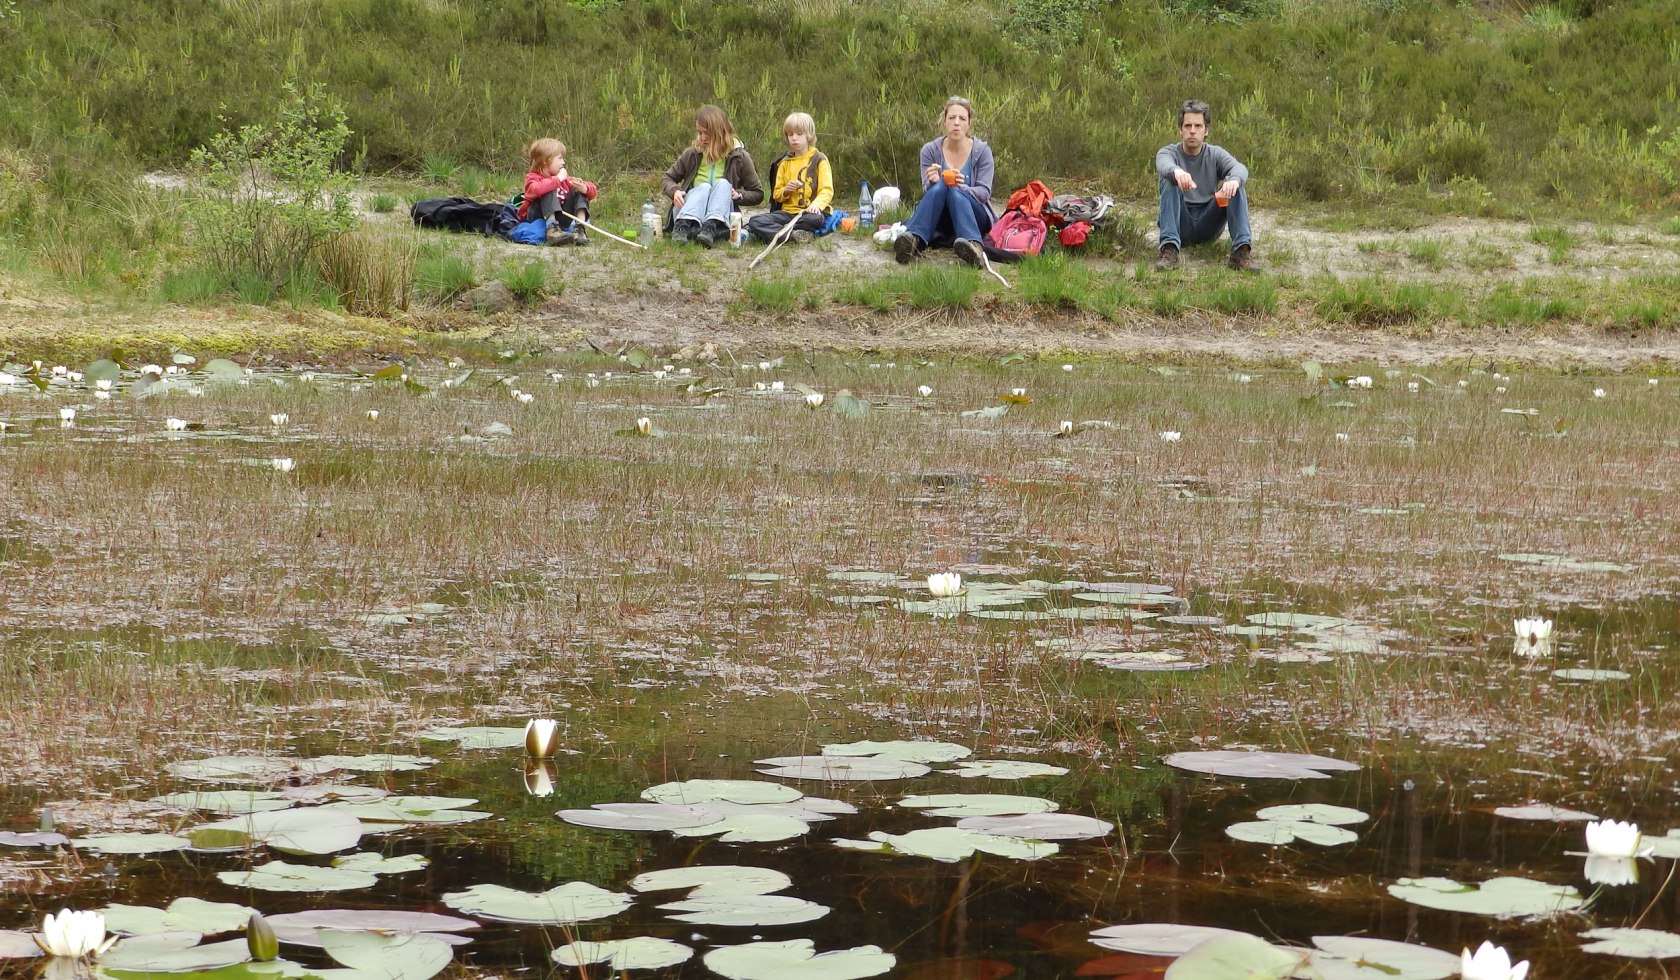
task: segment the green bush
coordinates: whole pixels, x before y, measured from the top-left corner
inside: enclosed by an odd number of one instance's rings
[[[1369,278],[1331,283],[1316,304],[1318,314],[1328,320],[1353,323],[1374,327],[1402,325],[1422,321],[1436,314],[1444,313],[1445,299],[1433,288],[1427,285]]]
[[[804,290],[800,281],[785,279],[751,279],[744,285],[744,292],[751,306],[761,311],[773,313],[790,313],[800,306],[804,296]]]
[[[422,297],[433,302],[443,302],[477,285],[478,281],[476,273],[471,263],[458,255],[450,254],[440,247],[435,245],[422,247],[415,260],[413,280],[416,292]]]
[[[549,294],[551,286],[549,265],[545,261],[533,259],[521,265],[510,264],[504,269],[500,278],[521,301],[528,303],[540,299]]]

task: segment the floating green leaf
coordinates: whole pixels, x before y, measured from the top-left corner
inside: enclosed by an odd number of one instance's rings
[[[101,359],[90,364],[83,369],[84,381],[91,385],[99,381],[106,381],[115,382],[120,379],[122,367],[112,359]]]
[[[966,758],[973,753],[965,746],[947,742],[906,740],[884,741],[866,741],[850,743],[833,743],[822,746],[822,755],[826,757],[878,757],[918,763],[942,763]]]
[[[691,827],[672,827],[672,832],[678,836],[687,837],[718,836],[720,841],[733,843],[782,841],[801,836],[809,832],[811,826],[803,820],[788,815],[769,813],[761,814],[735,813],[726,815],[714,823]]]
[[[1009,410],[1009,404],[1003,404],[972,410],[963,411],[959,414],[964,418],[971,418],[990,421],[1002,418]]]
[[[336,802],[323,805],[318,810],[346,814],[367,823],[378,824],[456,824],[476,821],[493,815],[487,812],[463,809],[477,802],[477,799],[427,796],[393,796],[370,802]]]
[[[749,804],[793,802],[805,795],[795,788],[783,784],[753,780],[709,779],[696,779],[661,784],[647,789],[640,794],[642,799],[653,802],[677,805],[701,804],[722,801]]]
[[[1521,806],[1510,806],[1495,808],[1494,813],[1499,816],[1515,819],[1537,821],[1591,821],[1600,819],[1597,815],[1547,804],[1534,803]]]
[[[1271,845],[1284,845],[1298,839],[1324,846],[1333,846],[1356,842],[1358,834],[1340,827],[1304,821],[1280,820],[1259,820],[1234,824],[1226,827],[1226,835],[1236,840]]]
[[[914,830],[902,835],[894,835],[879,831],[870,832],[870,841],[885,845],[901,854],[926,857],[943,862],[954,862],[967,859],[978,851],[1003,857],[1025,860],[1034,860],[1056,854],[1060,848],[1056,844],[1036,842],[960,829],[955,826]],[[837,840],[843,847],[846,842]]]
[[[1458,955],[1424,946],[1361,936],[1314,936],[1313,941],[1319,950],[1312,955],[1310,965],[1323,980],[1447,980],[1459,976],[1461,960]]]
[[[377,883],[376,875],[364,871],[290,864],[283,861],[272,861],[245,871],[224,871],[217,874],[218,879],[233,887],[286,892],[319,892],[352,890],[370,887]]]
[[[1369,814],[1357,809],[1327,804],[1312,803],[1278,805],[1261,808],[1255,815],[1261,820],[1308,822],[1330,825],[1345,825],[1365,822],[1370,819]]]
[[[967,778],[981,777],[1008,780],[1065,775],[1070,771],[1064,767],[1034,762],[1010,760],[978,760],[958,762],[956,770],[950,770],[953,774]]]
[[[305,911],[266,916],[269,924],[283,942],[309,946],[321,946],[319,933],[326,930],[363,930],[394,934],[410,934],[417,933],[440,934],[439,938],[451,943],[468,942],[467,938],[448,934],[479,929],[481,925],[474,920],[425,912],[372,909],[313,909]]]
[[[1389,894],[1404,901],[1426,907],[1506,918],[1552,914],[1582,907],[1586,903],[1574,887],[1553,885],[1517,877],[1497,877],[1478,885],[1465,884],[1445,878],[1426,877],[1422,878],[1402,878],[1388,887]]]
[[[544,892],[532,893],[492,884],[475,885],[461,892],[446,893],[442,899],[445,904],[467,914],[506,921],[547,924],[565,924],[603,918],[622,912],[634,903],[629,895],[607,891],[584,882],[570,882]]]
[[[691,889],[688,898],[710,898],[748,894],[769,894],[783,890],[792,884],[792,879],[782,872],[764,868],[725,865],[721,866],[694,866],[648,872],[638,875],[630,881],[630,887],[639,892],[679,889]]]
[[[997,794],[953,794],[910,795],[898,801],[897,807],[926,810],[928,816],[945,817],[963,817],[1046,813],[1057,809],[1057,804],[1050,800],[1034,797]]]
[[[694,952],[688,947],[668,940],[650,937],[636,937],[631,939],[596,942],[579,940],[553,950],[552,956],[557,965],[576,967],[587,963],[606,962],[611,972],[664,969],[687,961]]]
[[[731,980],[857,980],[886,973],[896,966],[896,957],[872,945],[817,954],[811,940],[799,939],[779,942],[758,942],[740,945],[719,947],[706,953],[703,960],[707,968]]]
[[[369,754],[358,756],[331,755],[319,757],[316,761],[330,765],[338,769],[366,772],[407,771],[419,771],[434,764],[439,760],[426,756],[383,754]]]
[[[1180,956],[1213,938],[1248,934],[1224,928],[1176,923],[1130,923],[1100,928],[1090,933],[1090,940],[1094,945],[1119,951],[1156,956]]]
[[[1632,677],[1629,673],[1617,670],[1603,669],[1569,668],[1553,670],[1553,676],[1565,680],[1592,681],[1627,680]]]
[[[92,835],[71,840],[71,846],[83,849],[96,850],[105,854],[151,854],[185,849],[193,845],[189,839],[168,834],[156,833],[109,833]]]
[[[832,410],[837,414],[847,418],[861,418],[867,415],[870,407],[867,402],[854,396],[849,389],[841,389],[834,397],[832,401]]]
[[[250,958],[247,944],[244,938],[199,946],[201,936],[195,931],[156,933],[131,937],[120,941],[100,958],[100,967],[105,970],[128,970],[176,973],[215,969],[242,963]]]
[[[559,811],[556,815],[567,823],[599,829],[634,831],[674,831],[681,828],[698,827],[716,823],[723,815],[721,810],[713,806],[704,804],[622,803],[597,804],[591,809],[568,809]]]
[[[312,760],[262,756],[225,756],[194,760],[182,760],[171,763],[166,767],[167,771],[183,778],[205,781],[276,783],[297,776],[313,776],[333,771],[331,766]]]
[[[1166,765],[1192,771],[1242,778],[1328,779],[1327,773],[1333,771],[1352,771],[1361,768],[1358,764],[1334,758],[1307,754],[1236,750],[1216,750],[1172,753],[1162,760]]]
[[[335,858],[332,863],[334,867],[362,871],[377,875],[398,874],[422,870],[430,865],[429,859],[420,854],[408,854],[389,857],[374,852],[363,852]]]
[[[378,978],[382,980],[428,980],[447,967],[453,957],[451,947],[435,938],[419,934],[387,935],[365,931],[320,930],[321,945],[330,956],[353,971],[356,978]],[[341,972],[317,971],[326,980],[339,980]],[[346,975],[342,980],[352,980]]]
[[[1597,940],[1582,947],[1585,952],[1636,958],[1662,959],[1680,957],[1680,935],[1664,931],[1638,928],[1603,927],[1591,929],[1579,934],[1584,938]]]
[[[15,930],[0,930],[0,960],[19,958],[37,958],[43,955],[31,934]]]
[[[1246,980],[1283,980],[1292,976],[1307,958],[1307,954],[1297,951],[1286,951],[1251,935],[1239,934],[1211,938],[1190,950],[1170,965],[1164,975],[1164,980],[1208,980],[1212,978],[1242,978]]]
[[[439,726],[420,733],[420,738],[429,740],[456,741],[464,748],[479,749],[505,748],[522,746],[524,742],[524,728],[460,727],[443,727]]]
[[[204,365],[203,371],[214,380],[225,381],[243,380],[245,376],[244,369],[238,363],[222,358],[215,358]]]
[[[322,807],[262,812],[237,816],[223,821],[202,825],[191,832],[194,841],[200,846],[219,846],[203,836],[208,832],[225,831],[243,835],[251,841],[264,843],[280,851],[297,854],[326,854],[356,846],[364,831],[361,822],[353,815],[333,809],[354,804],[330,804]]]
[[[153,797],[151,801],[171,806],[229,814],[244,814],[289,808],[295,805],[293,801],[282,798],[275,792],[240,790],[206,791],[179,792]]]
[[[677,913],[669,918],[687,923],[724,926],[763,926],[793,924],[815,920],[828,914],[829,908],[820,904],[795,897],[779,895],[731,895],[689,899],[657,906],[662,910]]]
[[[997,836],[1018,838],[1033,841],[1089,839],[1106,835],[1115,828],[1112,823],[1091,817],[1077,814],[1047,812],[1020,815],[973,816],[960,819],[956,828]]]
[[[173,901],[165,910],[152,907],[114,904],[103,909],[107,929],[112,932],[134,935],[174,932],[188,932],[212,934],[241,930],[256,910],[239,904],[211,902],[191,897],[182,897]]]
[[[882,757],[790,756],[757,760],[758,764],[773,767],[758,771],[762,774],[783,778],[840,781],[862,781],[913,778],[929,774],[931,770],[925,765]]]

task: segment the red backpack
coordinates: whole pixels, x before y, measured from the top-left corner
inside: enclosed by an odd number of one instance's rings
[[[1040,217],[1017,210],[1009,210],[992,226],[987,237],[989,244],[999,250],[1020,255],[1038,255],[1048,239],[1048,228],[1045,221]]]

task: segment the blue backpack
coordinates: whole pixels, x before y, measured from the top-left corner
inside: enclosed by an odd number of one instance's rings
[[[547,228],[545,220],[540,217],[517,224],[508,235],[509,240],[518,243],[532,245],[545,245]]]

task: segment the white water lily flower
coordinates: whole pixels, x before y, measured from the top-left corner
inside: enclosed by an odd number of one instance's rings
[[[520,392],[515,395],[520,404],[531,404],[534,400],[534,395],[530,393]]]
[[[452,358],[447,363],[451,369],[456,369],[462,366],[462,362],[460,360]]]
[[[812,392],[807,394],[805,399],[807,406],[814,409],[819,407],[823,404],[824,398],[823,394],[819,392]]]
[[[1595,398],[1605,398],[1605,389],[1601,388],[1594,388],[1591,395]]]
[[[609,380],[613,377],[613,373],[611,371],[607,371],[602,373],[603,380]]]
[[[1590,883],[1611,886],[1619,886],[1638,883],[1639,877],[1638,861],[1629,857],[1612,857],[1596,855],[1588,855],[1585,861],[1583,875]]]
[[[111,392],[107,390],[100,390],[93,393],[96,400],[109,400],[111,397]]]
[[[1461,955],[1461,980],[1525,980],[1530,966],[1529,961],[1523,961],[1513,966],[1509,955],[1505,949],[1485,940],[1473,955],[1468,949],[1463,949]]]
[[[75,958],[96,957],[104,953],[116,940],[115,936],[107,938],[103,913],[94,911],[75,911],[63,908],[56,916],[49,912],[45,917],[41,931],[32,937],[38,946],[49,956]]]
[[[785,390],[784,382],[778,380],[770,382],[770,390],[774,392],[781,392]]]
[[[1348,442],[1350,438],[1347,433],[1338,432],[1334,435],[1337,442]]]
[[[8,386],[14,384],[17,380],[15,376],[8,373],[0,372],[0,386]]]
[[[1237,379],[1239,383],[1247,384],[1252,382],[1252,377],[1247,374],[1239,374]]]
[[[1159,433],[1159,437],[1163,442],[1176,443],[1181,441],[1181,432],[1177,431],[1167,430]]]
[[[164,370],[160,365],[154,364],[147,364],[141,370],[141,375],[150,374],[161,378],[164,374]],[[246,373],[251,374],[250,369],[246,369]]]
[[[82,381],[84,376],[82,372],[76,371],[69,371],[66,378],[71,382],[78,383]]]
[[[1462,388],[1468,387],[1469,381],[1464,379],[1458,380],[1458,386]]]
[[[96,389],[102,391],[111,391],[113,384],[112,380],[107,379],[103,379],[96,381]]]
[[[770,362],[766,361],[760,361],[757,366],[759,370],[764,371],[770,370],[771,366]]]
[[[1420,383],[1415,381],[1407,382],[1407,390],[1411,393],[1418,393],[1420,390]]]
[[[551,719],[531,719],[527,724],[525,731],[525,749],[528,756],[539,759],[552,757],[558,749],[558,729],[557,722]]]
[[[165,429],[171,431],[182,431],[188,429],[188,422],[184,419],[173,417],[167,417],[164,422]]]
[[[1074,366],[1071,364],[1063,364],[1060,369],[1064,372],[1070,373],[1074,370]]]
[[[379,410],[375,409],[371,409],[366,412],[366,417],[371,421],[377,420],[379,418],[380,414]]]
[[[271,467],[276,471],[284,473],[293,471],[295,467],[295,461],[291,458],[274,458],[270,460]]]
[[[67,367],[62,365],[56,365],[51,369],[51,373],[55,376],[63,376],[67,375],[68,371]]]
[[[1519,650],[1523,652],[1538,652],[1540,648],[1549,644],[1553,628],[1552,620],[1534,617],[1515,620],[1513,626]]]
[[[591,388],[595,388],[599,386],[601,382],[598,378],[591,376],[585,379],[586,387]]]
[[[646,436],[651,434],[652,424],[650,417],[641,417],[635,420],[635,428],[640,435]]]
[[[667,376],[669,372],[665,370],[657,370],[651,373],[655,380],[662,380]]]
[[[77,414],[76,409],[68,407],[59,409],[59,416],[61,422],[70,423],[74,422]]]
[[[924,384],[918,387],[917,391],[919,396],[924,398],[929,397],[933,394],[933,389],[929,386]]]
[[[665,364],[663,367],[663,371],[667,373],[673,372],[675,369],[673,365],[669,364]]]
[[[304,372],[299,377],[299,381],[307,383],[315,381],[316,375],[312,372]]]
[[[1654,845],[1643,845],[1641,833],[1637,824],[1612,820],[1590,821],[1585,829],[1588,852],[1591,856],[1622,858],[1648,857],[1654,849]]]
[[[1023,387],[1018,387],[1011,390],[1011,395],[1014,397],[1026,397],[1027,389]]]
[[[1063,437],[1071,436],[1074,432],[1074,424],[1069,420],[1064,420],[1060,423],[1059,432]]]
[[[1647,383],[1651,386],[1655,386],[1659,385],[1659,379],[1655,378],[1650,378]]]
[[[944,598],[953,597],[961,593],[962,589],[961,575],[953,572],[931,574],[926,581],[930,593],[936,598]]]
[[[767,384],[763,382],[755,382],[753,386],[754,390],[762,392],[769,390]]]
[[[271,424],[276,427],[284,427],[289,421],[289,416],[285,413],[276,413],[269,416]]]
[[[1507,388],[1504,386],[1497,386],[1494,391],[1498,394],[1503,394],[1507,392]]]
[[[1369,376],[1358,376],[1349,380],[1347,384],[1349,388],[1356,388],[1369,389],[1373,387],[1373,379]]]
[[[8,430],[11,426],[11,424],[0,420],[0,433],[3,433]]]
[[[171,376],[183,373],[181,367],[174,365],[170,365],[165,368],[165,374]]]

